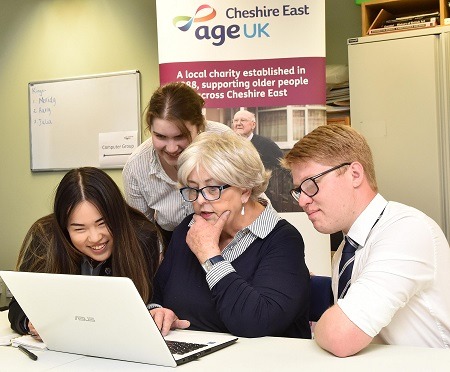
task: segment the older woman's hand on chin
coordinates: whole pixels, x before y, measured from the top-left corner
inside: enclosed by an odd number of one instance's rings
[[[212,224],[199,215],[194,215],[193,218],[195,222],[190,228],[186,237],[186,242],[201,264],[202,263],[214,256],[222,254],[219,248],[219,240],[224,226],[231,212],[228,210],[223,212],[214,224]]]
[[[171,329],[184,329],[190,327],[190,322],[186,320],[180,320],[172,310],[165,308],[156,308],[151,310],[150,309],[150,313],[163,336],[167,335]]]

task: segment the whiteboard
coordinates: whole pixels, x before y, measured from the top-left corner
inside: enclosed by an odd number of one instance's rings
[[[121,168],[131,153],[140,144],[140,71],[133,70],[106,74],[85,76],[47,81],[29,82],[30,165],[32,171],[66,170],[83,166],[93,166],[101,168]]]

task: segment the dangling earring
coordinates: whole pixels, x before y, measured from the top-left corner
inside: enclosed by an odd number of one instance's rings
[[[241,215],[244,216],[245,214],[245,204],[243,204],[242,207],[241,211]]]

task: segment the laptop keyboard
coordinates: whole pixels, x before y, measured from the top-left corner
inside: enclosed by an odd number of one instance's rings
[[[208,346],[204,344],[200,344],[183,342],[175,341],[166,341],[167,344],[172,354],[182,355],[206,346]]]

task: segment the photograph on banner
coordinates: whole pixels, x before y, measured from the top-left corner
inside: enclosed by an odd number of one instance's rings
[[[286,1],[276,0],[265,6],[255,0],[245,0],[235,1],[157,0],[158,46],[160,81],[161,85],[174,81],[183,81],[198,91],[205,100],[205,115],[208,120],[217,121],[232,126],[233,117],[238,110],[244,109],[254,113],[256,123],[255,134],[269,138],[284,152],[291,148],[293,144],[318,125],[326,124],[326,69],[325,36],[325,0],[296,0]],[[292,180],[281,172],[275,171],[268,191],[277,199],[288,195]],[[297,206],[289,200],[275,200],[271,200],[278,211],[299,210]]]

